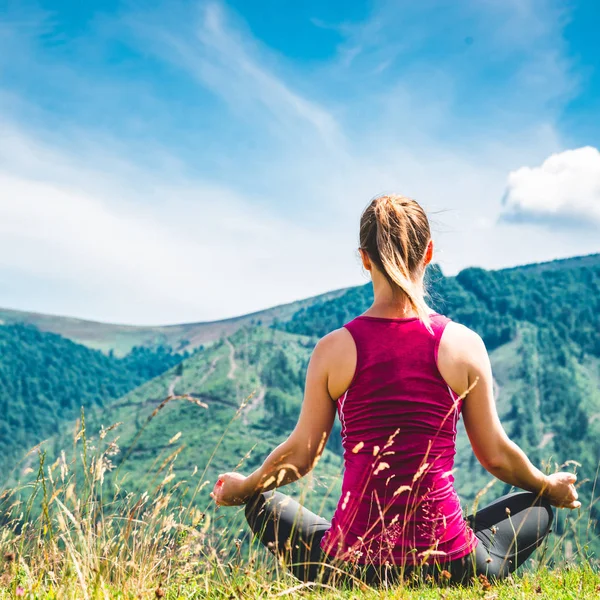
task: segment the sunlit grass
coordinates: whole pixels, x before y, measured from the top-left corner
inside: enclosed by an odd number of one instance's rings
[[[571,518],[543,555],[529,562],[530,571],[493,586],[483,578],[466,587],[443,587],[428,581],[420,585],[372,589],[358,581],[335,585],[304,584],[291,576],[282,560],[274,557],[249,535],[240,509],[217,509],[205,494],[212,485],[205,477],[222,440],[218,442],[208,463],[185,478],[175,474],[175,465],[181,447],[178,435],[173,435],[169,444],[172,450],[154,464],[148,489],[141,493],[127,492],[127,463],[120,460],[119,424],[89,435],[83,415],[73,438],[73,448],[54,457],[40,453],[38,466],[20,486],[4,492],[0,499],[3,526],[0,535],[0,598],[207,598],[212,599],[294,597],[378,599],[383,598],[484,598],[488,600],[538,597],[583,599],[600,597],[600,581],[597,559],[587,554],[587,541],[593,533],[590,512],[582,511]],[[566,535],[576,535],[575,551],[568,561],[564,553]],[[240,418],[245,401],[231,419]],[[156,408],[149,418],[158,416]]]

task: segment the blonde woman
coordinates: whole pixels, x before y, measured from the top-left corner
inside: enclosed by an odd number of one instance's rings
[[[270,549],[286,556],[292,572],[302,580],[328,579],[341,566],[373,583],[417,573],[464,582],[481,573],[499,579],[511,573],[530,556],[548,534],[553,518],[552,507],[579,508],[573,473],[544,474],[532,464],[522,450],[507,437],[496,412],[489,356],[479,335],[428,308],[425,302],[423,279],[434,252],[428,218],[418,202],[398,196],[381,196],[370,202],[360,221],[360,255],[373,283],[374,302],[366,312],[318,342],[308,368],[304,400],[298,423],[288,439],[271,453],[260,468],[247,477],[237,473],[221,474],[211,496],[220,505],[246,504],[246,515],[251,528]],[[283,493],[269,491],[302,477],[313,468],[332,429],[336,410],[341,421],[345,468],[341,496],[331,523],[311,512]],[[452,473],[456,446],[456,425],[461,413],[475,455],[486,470],[499,479],[524,491],[504,496],[464,520]]]

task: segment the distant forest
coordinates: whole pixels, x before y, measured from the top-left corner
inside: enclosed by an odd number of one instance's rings
[[[56,432],[60,424],[74,420],[79,414],[81,407],[101,406],[123,395],[182,361],[187,356],[173,353],[170,348],[163,346],[149,348],[137,347],[125,357],[119,358],[82,346],[53,333],[42,332],[32,326],[17,324],[0,326],[0,448],[1,464],[7,465],[17,454]]]

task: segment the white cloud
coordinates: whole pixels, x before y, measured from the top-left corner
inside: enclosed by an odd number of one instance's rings
[[[573,223],[587,224],[594,223],[600,227],[600,152],[594,147],[583,147],[554,154],[548,158],[538,167],[523,167],[509,174],[505,196],[502,218],[512,220],[547,223],[557,225],[563,225]]]

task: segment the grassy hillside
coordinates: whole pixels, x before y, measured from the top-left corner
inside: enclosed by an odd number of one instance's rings
[[[234,318],[210,322],[191,323],[163,326],[134,326],[104,323],[67,317],[57,316],[7,309],[0,309],[0,324],[26,323],[34,326],[42,331],[58,334],[75,342],[107,353],[112,350],[116,356],[124,356],[137,346],[151,346],[162,345],[171,347],[176,351],[190,351],[230,335],[242,327],[253,325],[269,325],[276,321],[285,321],[302,308],[337,297],[347,290],[338,290],[310,298]]]
[[[425,584],[417,588],[371,590],[359,584],[339,589],[303,586],[286,573],[286,568],[250,539],[240,508],[217,509],[207,496],[219,470],[235,468],[246,472],[252,470],[294,424],[300,404],[302,375],[313,345],[310,338],[262,327],[245,329],[187,360],[103,409],[87,410],[85,421],[47,443],[44,468],[38,471],[34,462],[26,487],[0,496],[6,523],[0,541],[0,550],[5,557],[0,587],[0,597],[13,598],[18,592],[38,598],[205,598],[212,599],[289,597],[296,598],[374,600],[378,598],[441,599],[597,598],[600,582],[597,569],[587,563],[576,544],[587,544],[585,526],[576,537],[570,534],[563,513],[544,559],[529,561],[530,572],[497,585],[480,578],[469,587],[447,588]],[[341,463],[336,434],[309,482],[285,488],[322,515],[330,516],[339,493]],[[518,379],[532,329],[520,331],[514,340],[492,351],[500,410],[510,425],[511,397],[527,389],[527,383]],[[457,456],[457,480],[460,489],[470,497],[490,479],[479,475],[462,433]],[[583,366],[592,381],[598,381],[598,362]],[[8,515],[24,515],[29,526],[19,527],[20,519],[11,527]],[[32,496],[43,510],[30,512]],[[497,484],[487,495],[496,497],[501,491]],[[589,510],[585,510],[579,520],[586,526]]]
[[[154,464],[151,485],[135,485],[144,491],[124,491],[120,474],[107,477],[118,454],[119,428],[106,428],[92,440],[90,426],[82,425],[73,441],[73,451],[40,465],[36,479],[24,488],[5,492],[0,498],[4,520],[0,545],[0,552],[4,559],[0,567],[0,598],[110,598],[127,600],[156,598],[226,600],[282,597],[295,598],[371,600],[389,598],[439,600],[483,598],[489,600],[541,597],[551,599],[590,600],[598,597],[600,578],[596,567],[577,557],[565,563],[564,553],[556,557],[552,546],[528,561],[528,571],[497,584],[481,576],[464,586],[448,587],[443,580],[436,585],[426,580],[413,584],[407,582],[372,590],[357,580],[334,581],[325,586],[302,584],[289,575],[284,561],[277,560],[249,535],[246,527],[241,527],[241,508],[216,509],[213,504],[189,503],[190,497],[203,488],[204,472],[199,475],[196,469],[183,476],[177,462],[182,447],[176,435],[171,438],[165,457]],[[42,510],[36,513],[30,511],[36,498]]]
[[[206,511],[211,504],[207,495],[219,471],[235,469],[248,473],[260,465],[266,454],[287,436],[296,422],[302,399],[303,376],[315,339],[263,327],[242,329],[234,335],[189,358],[176,367],[105,407],[87,412],[86,430],[93,443],[98,431],[117,422],[120,452],[112,460],[121,493],[140,493],[153,488],[168,471],[187,490],[183,498]],[[589,513],[600,437],[600,392],[597,385],[600,361],[592,357],[584,364],[574,363],[568,385],[576,390],[573,397],[581,400],[581,406],[552,405],[553,397],[539,392],[543,383],[532,386],[532,381],[544,377],[544,360],[533,346],[537,329],[522,325],[515,339],[490,352],[496,380],[498,409],[506,429],[527,451],[534,461],[551,469],[573,458],[581,463],[581,477],[590,479],[580,489],[588,514],[597,519],[595,511]],[[304,496],[308,506],[327,517],[332,515],[338,496],[342,468],[339,426],[337,421],[326,452],[307,487],[302,483],[288,487],[290,493]],[[458,490],[466,506],[471,506],[476,497],[492,480],[475,459],[464,430],[459,428],[455,476]],[[45,446],[52,461],[72,444],[72,427],[70,423],[63,435],[51,439]],[[584,519],[579,521],[580,534],[598,551],[598,536]],[[497,480],[480,501],[486,502],[508,491],[508,487]],[[561,535],[569,528],[562,515],[558,520],[556,530]],[[588,421],[585,432],[580,430],[579,413]]]

